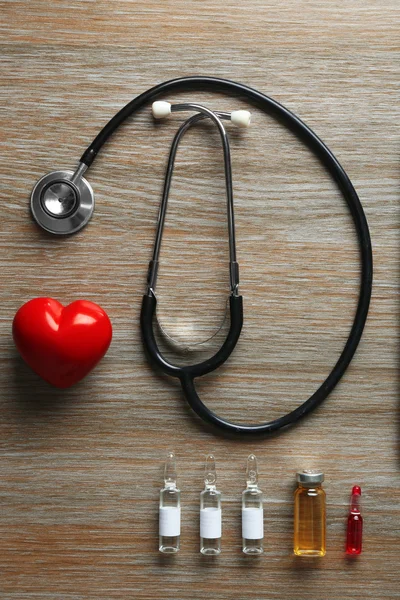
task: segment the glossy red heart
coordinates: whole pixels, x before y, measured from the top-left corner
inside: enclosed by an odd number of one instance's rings
[[[29,301],[20,308],[14,317],[13,326],[13,336],[16,346],[26,363],[39,375],[46,381],[59,388],[67,388],[84,378],[96,365],[107,351],[112,339],[112,328],[111,323],[105,311],[97,305],[89,301],[81,300],[76,301],[65,307],[56,300],[49,298],[36,298]]]

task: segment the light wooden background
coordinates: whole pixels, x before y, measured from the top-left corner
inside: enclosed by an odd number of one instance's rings
[[[398,0],[300,1],[250,0],[246,3],[187,0],[1,1],[1,118],[0,489],[0,597],[7,600],[156,599],[374,599],[399,598],[399,238],[400,6]],[[290,431],[263,441],[229,441],[206,430],[188,410],[176,383],[154,373],[143,356],[138,321],[169,145],[183,115],[155,126],[147,108],[124,126],[102,152],[88,174],[97,199],[96,213],[86,230],[65,240],[40,232],[29,216],[28,201],[33,183],[49,169],[74,167],[79,156],[106,121],[133,97],[162,80],[189,74],[217,75],[247,83],[277,99],[304,119],[337,154],[359,193],[370,224],[375,256],[375,284],[369,320],[358,353],[339,387],[315,413]],[[346,339],[356,306],[359,269],[358,247],[348,211],[334,183],[307,149],[282,126],[255,110],[252,129],[240,133],[229,128],[232,147],[238,247],[245,312],[244,333],[229,363],[199,384],[200,395],[217,411],[233,419],[255,421],[277,417],[303,401],[327,375]],[[159,318],[169,334],[188,346],[211,336],[222,319],[227,291],[227,249],[222,159],[216,132],[203,124],[187,135],[178,156],[159,280]],[[86,380],[64,393],[48,387],[21,362],[11,340],[13,314],[23,302],[44,294],[68,303],[78,298],[92,299],[107,310],[114,327],[113,343],[105,359]],[[292,558],[292,498],[295,470],[314,467],[325,470],[328,505],[328,553],[322,561],[303,561]],[[182,550],[169,561],[157,553],[157,506],[164,456],[170,449],[177,453],[183,507]],[[201,490],[204,455],[212,450],[217,456],[220,488],[224,494],[223,552],[218,559],[206,560],[198,553],[198,495]],[[246,457],[252,450],[258,455],[265,501],[265,553],[259,560],[243,557],[240,544],[240,501]],[[345,523],[350,489],[355,482],[362,486],[365,523],[364,553],[355,561],[344,556]],[[244,100],[200,93],[180,96],[221,110],[247,106]],[[203,353],[211,353],[218,339],[203,346]]]

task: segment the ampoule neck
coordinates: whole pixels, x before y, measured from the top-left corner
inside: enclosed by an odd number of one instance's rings
[[[177,488],[176,482],[166,481],[164,483],[164,487],[165,489],[176,490]]]

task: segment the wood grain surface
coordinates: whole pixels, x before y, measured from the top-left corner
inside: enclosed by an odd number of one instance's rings
[[[309,600],[391,599],[399,597],[399,145],[400,5],[398,0],[285,0],[211,1],[152,0],[1,0],[1,172],[0,435],[0,597],[8,600],[174,599]],[[340,385],[314,414],[292,429],[260,442],[227,440],[205,429],[187,408],[177,383],[154,372],[144,358],[138,323],[169,146],[183,115],[155,125],[147,108],[126,123],[101,152],[87,176],[96,194],[96,212],[87,229],[65,240],[44,234],[29,217],[29,194],[36,180],[50,169],[73,168],[85,148],[112,115],[135,96],[165,79],[192,74],[218,75],[246,83],[275,98],[304,119],[337,155],[359,192],[371,229],[375,263],[374,291],[368,323],[357,354]],[[291,133],[269,116],[254,109],[252,128],[240,133],[228,125],[232,149],[238,254],[245,308],[245,330],[227,365],[198,383],[201,396],[215,411],[242,422],[276,418],[304,401],[328,375],[346,340],[356,307],[360,266],[357,240],[347,208],[336,186],[315,157]],[[187,351],[167,351],[182,362],[212,353],[222,334],[196,347],[216,332],[223,318],[228,289],[226,221],[222,158],[218,135],[205,123],[188,132],[179,151],[164,239],[158,289],[160,323]],[[35,296],[53,296],[65,304],[82,297],[103,305],[112,320],[115,335],[108,354],[90,376],[70,390],[59,391],[42,382],[19,358],[11,337],[11,321],[20,305]],[[295,470],[318,467],[326,473],[328,549],[324,560],[303,560],[292,557],[293,495]],[[241,554],[240,505],[246,457],[252,450],[257,454],[265,500],[265,554],[257,560]],[[182,501],[181,552],[170,560],[158,555],[157,512],[164,457],[171,450],[177,454]],[[198,512],[205,454],[216,454],[220,488],[223,493],[223,553],[211,561],[199,555]],[[355,482],[363,486],[364,553],[355,561],[344,556],[345,526],[350,489]],[[248,106],[242,98],[188,92],[171,98],[202,102],[211,108],[228,110]]]

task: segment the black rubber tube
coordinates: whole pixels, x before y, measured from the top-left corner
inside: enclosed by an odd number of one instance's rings
[[[218,351],[211,357],[197,364],[180,367],[172,364],[167,361],[160,352],[155,338],[153,325],[156,308],[156,300],[155,295],[143,295],[141,315],[140,319],[143,343],[150,361],[168,375],[179,378],[181,381],[188,378],[193,379],[207,374],[215,370],[225,362],[232,353],[240,336],[243,323],[243,311],[242,296],[229,295],[230,317],[230,325],[228,333],[225,340]]]
[[[203,420],[215,426],[224,432],[244,435],[251,434],[264,435],[295,423],[313,410],[325,399],[338,383],[349,365],[360,341],[367,317],[371,297],[373,264],[371,242],[367,221],[358,196],[348,176],[333,154],[312,130],[295,115],[273,99],[245,85],[228,80],[211,77],[194,76],[175,79],[159,84],[134,99],[116,114],[101,131],[82,156],[81,161],[90,166],[100,149],[121,123],[145,105],[155,100],[158,96],[180,91],[217,91],[230,94],[234,93],[245,98],[263,111],[277,118],[302,139],[307,146],[317,155],[336,181],[347,203],[353,219],[359,242],[361,262],[360,292],[354,321],[346,344],[336,364],[327,378],[311,397],[300,406],[286,415],[270,422],[252,425],[237,425],[219,417],[204,405],[198,396],[194,387],[193,378],[189,374],[181,379],[182,388],[191,407]]]

